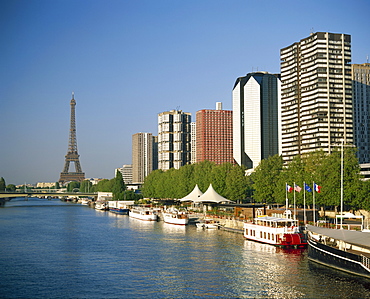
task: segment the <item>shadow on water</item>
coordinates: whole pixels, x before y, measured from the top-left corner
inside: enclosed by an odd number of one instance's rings
[[[342,284],[352,286],[362,287],[368,291],[370,291],[370,280],[360,276],[354,275],[341,271],[322,265],[308,259],[308,267],[310,271],[316,275],[320,279],[327,282],[337,284]],[[368,296],[365,298],[369,298],[369,294]]]

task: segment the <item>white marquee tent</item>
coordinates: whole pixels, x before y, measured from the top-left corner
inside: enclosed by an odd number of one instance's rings
[[[214,203],[229,202],[233,202],[219,195],[213,188],[211,183],[209,187],[207,190],[204,194],[197,198],[193,200],[191,200],[195,203]]]
[[[203,192],[201,192],[197,184],[196,185],[193,190],[193,191],[183,198],[181,199],[178,200],[180,201],[192,201],[196,200],[203,195]]]

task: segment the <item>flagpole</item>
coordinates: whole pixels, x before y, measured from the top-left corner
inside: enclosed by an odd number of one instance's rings
[[[305,204],[306,206],[306,202],[305,189],[304,192],[304,204],[303,202],[304,206],[304,225],[306,225],[306,209]],[[305,183],[304,184],[305,186]]]
[[[296,185],[294,181],[293,185],[294,199],[294,205],[293,209],[294,213],[294,217],[295,217],[296,209],[296,194],[295,193]]]
[[[315,201],[315,187],[314,189],[315,184],[314,181],[312,185],[313,187],[313,221],[315,226],[316,224],[316,219],[315,215],[316,217]]]
[[[344,167],[344,153],[343,149],[344,145],[344,139],[342,140],[341,149],[341,193],[340,191],[341,199],[341,218],[340,229],[343,229],[343,197],[344,181],[343,177]]]
[[[288,189],[287,191],[287,186],[288,186],[286,182],[286,210],[288,210],[288,197],[287,193]]]

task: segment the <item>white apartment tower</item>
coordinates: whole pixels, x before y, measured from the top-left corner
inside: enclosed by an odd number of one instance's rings
[[[370,63],[366,63],[362,64],[352,64],[352,71],[353,105],[354,138],[354,142],[357,148],[357,154],[360,164],[365,164],[370,163]]]
[[[281,79],[282,83],[281,92],[282,120],[282,155],[285,162],[290,161],[295,156],[321,149],[329,153],[343,141],[347,144],[353,143],[352,103],[351,60],[351,35],[324,32],[316,32],[298,42],[280,50],[281,66]]]
[[[134,184],[139,184],[143,183],[146,176],[150,174],[153,169],[153,137],[151,133],[137,133],[132,136],[132,180]]]
[[[191,164],[197,163],[196,162],[196,143],[196,122],[191,122]]]
[[[131,163],[130,165],[125,164],[127,165],[123,165],[122,168],[119,168],[115,169],[115,174],[118,171],[120,171],[122,175],[123,181],[124,181],[126,185],[131,184],[132,184],[132,167]]]
[[[172,111],[163,112],[158,114],[158,169],[167,170],[171,168],[177,169],[186,164],[191,162],[191,113],[182,112],[182,110],[170,110]]]
[[[243,77],[238,78],[235,83],[232,94],[233,102],[233,155],[234,159],[239,165],[243,165],[250,169],[257,167],[261,160],[277,154],[281,154],[280,142],[281,132],[281,118],[280,98],[281,84],[279,74],[272,74],[265,72],[250,73]]]

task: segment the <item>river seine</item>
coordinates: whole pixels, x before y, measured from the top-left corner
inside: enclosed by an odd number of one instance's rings
[[[31,198],[27,201],[18,198],[6,203],[0,210],[0,274],[0,298],[7,298],[370,298],[370,281],[325,268],[308,261],[305,250],[288,252],[266,245],[244,240],[242,235],[221,230],[200,230],[192,225],[181,227],[158,222],[146,222],[107,212],[96,211],[88,207],[59,201]]]

